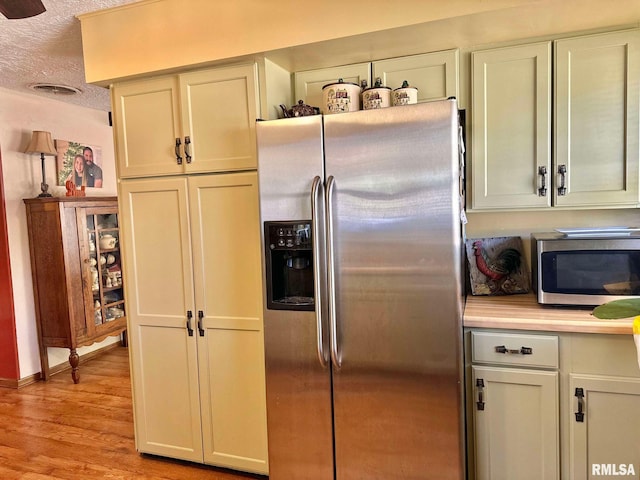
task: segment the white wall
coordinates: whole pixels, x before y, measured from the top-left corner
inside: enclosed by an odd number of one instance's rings
[[[9,246],[14,297],[20,378],[25,378],[40,371],[34,304],[25,209],[23,198],[35,197],[40,193],[41,163],[38,155],[29,155],[22,153],[28,144],[33,130],[51,131],[53,139],[63,139],[102,147],[103,189],[87,189],[87,195],[100,196],[117,195],[112,129],[108,124],[108,112],[85,108],[33,95],[22,94],[0,88],[0,149],[2,160]],[[45,157],[46,176],[50,191],[56,196],[64,196],[65,188],[55,186],[55,157]],[[51,366],[68,361],[68,350],[51,348],[49,358]],[[80,355],[118,339],[113,337],[102,343],[79,349]]]

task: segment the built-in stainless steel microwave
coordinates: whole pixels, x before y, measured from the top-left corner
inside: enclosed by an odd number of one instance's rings
[[[634,231],[626,233],[622,230],[606,230],[600,234],[596,231],[572,231],[568,234],[558,232],[531,234],[531,254],[533,288],[537,291],[538,302],[543,304],[596,306],[616,299],[640,296],[640,234]]]

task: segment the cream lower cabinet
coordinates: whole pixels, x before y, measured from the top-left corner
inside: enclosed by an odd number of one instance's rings
[[[483,332],[472,332],[472,357],[474,363],[471,367],[472,400],[470,404],[473,413],[475,476],[475,480],[551,480],[559,478],[559,415],[558,372],[523,367],[557,368],[558,362],[557,337],[549,336],[496,334]]]
[[[640,378],[632,378],[571,374],[570,379],[570,391],[573,396],[572,406],[573,412],[570,429],[571,458],[570,479],[595,479],[607,476],[627,474],[632,469],[634,473],[633,478],[637,478],[640,473]]]
[[[640,472],[640,369],[632,335],[558,332],[526,332],[515,330],[467,329],[465,333],[465,348],[467,359],[467,407],[469,480],[534,479],[556,479],[581,480],[616,477],[637,478]]]
[[[256,64],[248,64],[187,72],[182,74],[118,83],[112,87],[112,100],[115,119],[115,143],[119,177],[123,178],[220,171],[231,171],[255,169],[257,165],[255,134],[255,120],[259,116],[257,68]]]
[[[131,311],[128,321],[132,375],[136,444],[138,451],[251,472],[268,474],[259,219],[258,212],[257,173],[251,172],[122,181],[120,186],[121,214],[125,276],[131,283],[126,292]]]
[[[559,479],[558,432],[558,372],[542,372],[529,370],[474,366],[472,380],[476,388],[474,418],[476,441],[476,480],[524,479]],[[482,396],[483,409],[478,405]]]
[[[637,354],[632,335],[604,335],[572,334],[567,345],[570,351],[567,361],[569,368],[567,393],[563,401],[566,406],[566,451],[563,457],[567,464],[564,469],[563,478],[578,480],[619,477],[636,478],[640,475],[640,369],[638,365]],[[633,475],[627,476],[631,467],[634,471]]]

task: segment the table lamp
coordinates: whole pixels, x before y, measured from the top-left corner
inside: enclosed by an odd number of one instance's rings
[[[50,197],[52,196],[48,191],[48,184],[46,183],[45,170],[45,155],[55,156],[57,153],[52,140],[50,132],[42,131],[33,131],[31,140],[24,153],[32,154],[37,153],[41,154],[42,177],[41,192],[37,197]]]

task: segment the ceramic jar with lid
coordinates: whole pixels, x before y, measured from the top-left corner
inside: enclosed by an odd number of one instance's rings
[[[417,94],[418,88],[409,86],[409,82],[405,80],[400,88],[396,88],[393,92],[392,101],[394,106],[399,106],[413,104],[417,104]]]
[[[117,238],[113,236],[110,234],[105,234],[100,237],[100,238],[99,242],[100,248],[104,250],[116,248]]]
[[[360,110],[360,99],[361,87],[355,83],[345,82],[340,78],[338,82],[325,85],[322,90],[323,92],[323,114],[330,114],[356,111]]]
[[[363,91],[362,96],[362,101],[363,109],[367,110],[370,109],[376,109],[389,107],[391,104],[391,88],[382,85],[382,81],[380,78],[376,78],[374,86]]]

